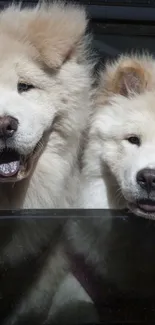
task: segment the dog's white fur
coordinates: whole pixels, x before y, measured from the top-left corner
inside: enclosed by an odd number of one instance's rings
[[[84,37],[87,25],[87,18],[83,9],[73,5],[67,5],[57,2],[50,5],[42,5],[32,9],[22,9],[18,6],[11,6],[0,13],[0,117],[10,115],[18,119],[19,127],[14,137],[7,140],[7,147],[17,149],[21,155],[30,155],[38,142],[41,149],[33,167],[33,171],[28,178],[15,183],[0,184],[0,208],[57,208],[70,207],[73,203],[78,185],[77,164],[77,158],[79,151],[81,136],[87,120],[90,105],[91,83],[91,70],[90,63],[87,59],[87,53],[88,37]],[[17,88],[18,81],[33,84],[35,88],[19,95]],[[4,149],[5,143],[0,139],[0,150]]]
[[[141,57],[136,56],[126,57],[122,56],[120,59],[112,64],[108,64],[104,72],[101,73],[99,85],[96,94],[94,113],[92,117],[88,140],[88,144],[84,154],[82,177],[82,184],[83,192],[80,199],[80,205],[84,208],[108,208],[119,209],[127,206],[127,203],[131,203],[142,197],[143,194],[136,181],[136,176],[139,171],[144,168],[155,168],[155,157],[154,153],[155,137],[155,112],[154,108],[155,92],[155,61],[150,57],[145,55]],[[141,142],[140,146],[129,143],[128,139],[131,135],[139,137]]]

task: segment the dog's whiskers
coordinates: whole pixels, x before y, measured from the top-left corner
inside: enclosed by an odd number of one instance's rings
[[[122,198],[122,192],[120,186],[116,191],[115,196],[116,202],[119,206],[119,204]]]

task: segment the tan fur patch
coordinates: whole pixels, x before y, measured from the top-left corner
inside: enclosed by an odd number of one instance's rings
[[[140,65],[136,64],[134,66],[120,67],[116,73],[116,75],[112,83],[112,90],[114,93],[118,93],[124,96],[128,96],[128,95],[130,92],[139,93],[143,92],[146,89],[148,80],[148,74]]]
[[[25,9],[21,10],[17,7],[10,7],[1,13],[0,25],[0,29],[7,34],[13,36],[14,38],[24,42],[28,42],[36,48],[40,57],[49,67],[56,68],[60,67],[61,65],[70,55],[80,43],[87,27],[87,22],[86,15],[84,10],[74,5],[65,5],[59,2],[49,5],[41,5],[40,7],[33,9]]]
[[[140,58],[135,56],[126,57],[128,56],[121,56],[118,60],[113,63],[108,64],[105,69],[101,74],[100,83],[98,88],[97,97],[97,102],[105,102],[111,95],[116,94],[120,94],[127,97],[132,94],[139,94],[147,90],[152,89],[155,85],[155,78],[153,77],[152,70],[154,66],[153,58],[146,56]]]

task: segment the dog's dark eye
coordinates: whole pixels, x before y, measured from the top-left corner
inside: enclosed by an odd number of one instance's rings
[[[130,142],[130,143],[135,145],[140,146],[141,142],[139,137],[135,136],[130,136],[132,137],[127,138],[128,142]]]
[[[17,88],[19,93],[26,92],[36,87],[33,86],[33,85],[25,83],[18,83]]]

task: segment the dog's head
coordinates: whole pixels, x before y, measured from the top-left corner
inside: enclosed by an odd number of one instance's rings
[[[118,61],[113,64],[108,65],[101,77],[97,99],[97,104],[98,108],[97,113],[94,118],[94,130],[98,134],[100,141],[101,158],[108,167],[118,183],[120,191],[125,199],[129,208],[137,215],[155,217],[155,61],[150,57],[146,56],[140,57],[121,57]]]
[[[84,71],[81,67],[83,63],[85,50],[84,46],[85,42],[83,37],[87,26],[87,21],[84,10],[75,6],[56,3],[50,5],[42,5],[32,9],[22,9],[13,5],[0,13],[0,182],[14,182],[22,179],[28,176],[33,166],[34,162],[49,134],[52,130],[53,121],[59,116],[60,112],[67,116],[77,109],[76,97],[79,104],[82,108],[82,106],[78,97],[84,92],[84,85],[82,79],[86,83]],[[66,128],[71,128],[68,117]],[[74,116],[75,120],[78,116]],[[71,124],[75,124],[73,120]]]

